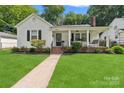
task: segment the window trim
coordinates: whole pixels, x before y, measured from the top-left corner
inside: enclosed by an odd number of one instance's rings
[[[27,32],[28,35],[28,31],[29,31],[29,38],[28,37],[28,36],[27,34],[27,39],[28,43],[30,41],[34,40],[32,38],[32,31],[36,31],[36,35],[37,39],[36,37],[37,40],[42,40],[42,30],[40,29],[38,30],[34,29],[30,29],[30,31],[28,28]],[[39,39],[39,31],[41,31],[41,39]],[[28,42],[28,40],[28,38],[30,40]]]
[[[77,32],[72,34],[74,34],[74,41],[78,41],[76,39],[76,34],[80,34],[80,35],[79,38],[80,36],[80,41],[85,42],[87,41],[83,41],[82,40],[82,34],[87,34],[84,32]],[[87,36],[86,39],[87,40]]]
[[[38,41],[38,34],[37,30],[30,30],[31,32],[31,40],[33,40],[32,37],[32,32],[35,31],[36,31],[36,38]]]

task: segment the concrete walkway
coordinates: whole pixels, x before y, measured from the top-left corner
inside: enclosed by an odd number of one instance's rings
[[[61,55],[62,54],[58,54],[54,55],[56,54],[52,54],[40,64],[36,67],[30,72],[20,80],[13,86],[11,87],[14,88],[46,88],[48,85],[50,79],[57,63]]]

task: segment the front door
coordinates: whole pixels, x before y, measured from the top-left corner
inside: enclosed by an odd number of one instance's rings
[[[60,33],[56,33],[56,46],[61,46],[62,44],[62,34]]]

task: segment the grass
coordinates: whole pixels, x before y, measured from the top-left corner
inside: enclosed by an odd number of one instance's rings
[[[124,55],[120,55],[106,54],[75,54],[71,55],[64,55],[60,58],[59,63],[58,63],[51,79],[48,87],[57,88],[104,88],[117,87],[115,88],[121,87],[119,88],[124,87]]]
[[[35,55],[31,54],[15,54],[11,53],[11,51],[7,49],[3,49],[5,50],[0,50],[0,87],[3,88],[11,87],[13,85],[24,76],[36,66],[44,60],[48,55],[44,54]]]

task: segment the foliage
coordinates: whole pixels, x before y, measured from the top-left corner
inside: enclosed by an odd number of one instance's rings
[[[64,11],[64,6],[62,5],[44,5],[44,11],[42,15],[40,15],[46,19],[44,20],[46,20],[52,24],[54,25],[58,25],[60,20],[62,19],[62,14]]]
[[[65,53],[69,53],[73,52],[72,47],[63,47],[63,49]]]
[[[118,45],[116,41],[111,41],[110,43],[110,47],[117,46]]]
[[[94,5],[90,6],[90,7],[88,11],[89,18],[93,17],[91,16],[96,16],[96,22],[97,24],[95,25],[100,26],[106,26],[107,24],[107,26],[112,22],[114,18],[119,18],[123,16],[124,15],[124,11],[122,10],[124,10],[124,6],[122,5]]]
[[[9,6],[4,5],[2,6],[0,6],[0,19],[1,19],[8,23],[8,24],[15,25],[28,16],[32,13],[35,13],[36,11],[37,10],[30,5],[7,5]]]
[[[28,50],[28,48],[24,47],[22,47],[18,50],[21,52],[27,52]]]
[[[19,48],[15,47],[14,47],[10,50],[14,53],[19,52]]]
[[[68,25],[78,25],[82,24],[84,18],[82,14],[77,14],[73,12],[69,12],[69,13],[65,15],[64,24],[66,25],[70,24]]]
[[[30,52],[32,53],[35,52],[35,48],[30,48],[29,51]]]
[[[112,52],[111,48],[109,48],[105,50],[105,53],[112,54],[114,53]]]
[[[15,27],[14,27],[1,19],[0,20],[0,32],[9,31],[10,32],[14,32],[15,34],[16,30]]]
[[[73,42],[72,43],[72,48],[76,53],[82,46],[80,41],[75,41]]]
[[[111,48],[113,53],[118,54],[123,54],[124,52],[124,48],[120,46],[115,46]]]
[[[50,53],[50,48],[35,48],[31,47],[33,48],[29,48],[21,47],[22,48],[13,47],[11,50],[12,53],[18,53],[16,52],[21,53],[37,53],[35,54],[44,53]]]
[[[38,40],[34,39],[33,41],[32,39],[31,45],[37,48],[41,48],[45,45],[46,41],[44,40]]]
[[[16,30],[14,26],[28,16],[32,13],[36,12],[36,9],[31,6],[25,5],[9,5],[5,6],[7,5],[4,5],[0,6],[0,31],[8,31],[16,33]]]
[[[50,53],[50,48],[38,48],[34,51],[37,53]]]
[[[95,49],[95,53],[101,53],[102,52],[101,49]]]
[[[50,53],[50,48],[43,48],[42,51],[42,53]]]

